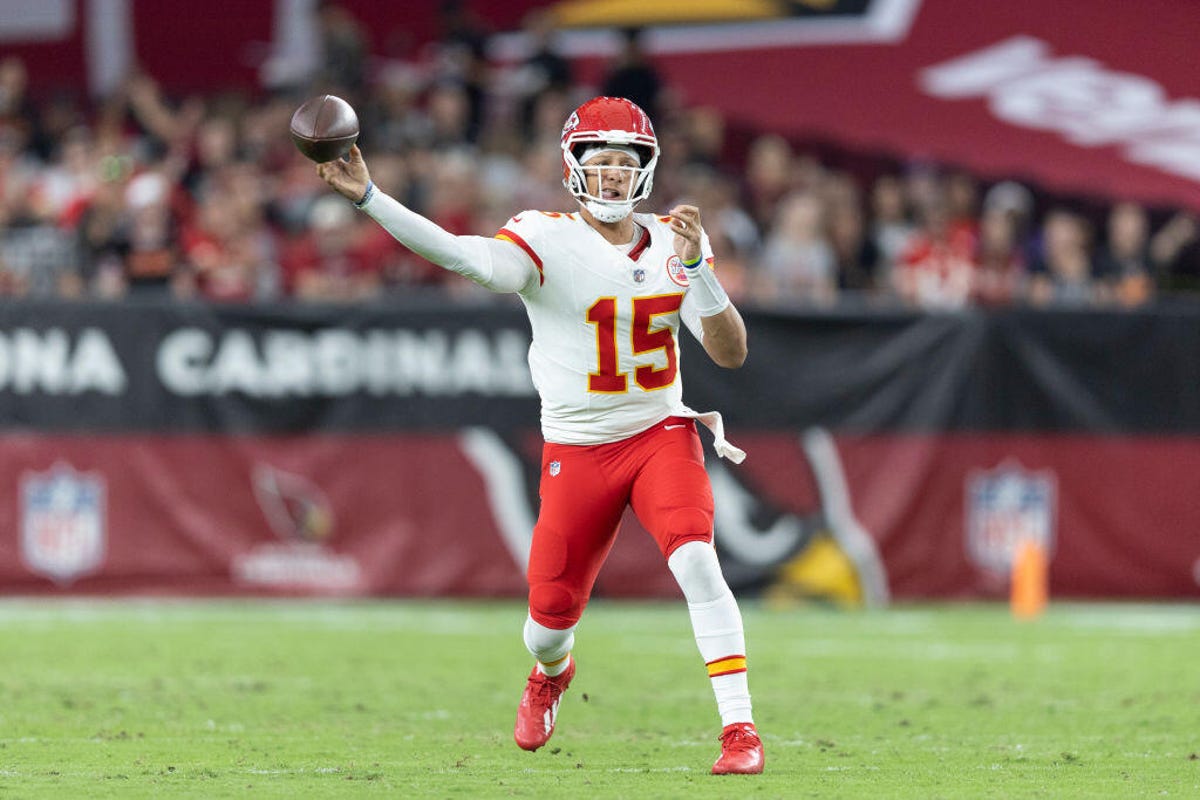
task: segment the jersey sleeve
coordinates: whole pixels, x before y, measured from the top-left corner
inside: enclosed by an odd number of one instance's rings
[[[509,219],[494,235],[495,239],[515,245],[523,255],[523,259],[537,271],[537,286],[543,285],[545,280],[544,265],[540,252],[544,226],[540,211],[523,211]]]
[[[417,254],[444,268],[457,273],[492,291],[521,293],[538,284],[539,273],[518,248],[497,239],[478,236],[457,236],[446,231],[433,222],[407,208],[385,193],[377,190],[361,209],[375,220],[399,242]]]
[[[700,314],[696,307],[696,303],[689,290],[685,296],[680,309],[680,317],[682,322],[698,341],[703,342],[703,332]],[[701,253],[704,263],[711,269],[715,269],[715,259],[710,240],[706,232],[701,230]]]

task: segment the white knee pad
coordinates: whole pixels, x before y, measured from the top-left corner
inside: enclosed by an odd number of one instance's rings
[[[692,541],[679,546],[668,559],[668,564],[689,605],[693,605],[713,602],[730,594],[730,590],[723,576],[714,547],[706,542]]]
[[[524,641],[528,650],[541,664],[551,664],[565,657],[573,648],[575,626],[560,630],[546,627],[527,617],[524,628]]]

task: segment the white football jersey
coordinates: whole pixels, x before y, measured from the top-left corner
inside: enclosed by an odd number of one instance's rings
[[[698,339],[702,336],[698,315],[687,298],[688,281],[673,245],[674,235],[665,217],[634,213],[642,237],[628,253],[608,242],[577,213],[525,211],[511,218],[495,236],[518,245],[536,265],[540,279],[520,292],[533,329],[529,360],[533,380],[541,399],[541,425],[546,441],[565,444],[596,444],[616,441],[644,431],[672,414],[703,418],[683,405],[678,337],[682,320]],[[711,268],[713,259],[707,236],[702,237],[702,253]]]

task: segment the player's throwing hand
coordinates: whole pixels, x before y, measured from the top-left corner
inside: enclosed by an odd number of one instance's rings
[[[361,152],[357,145],[353,145],[348,155],[348,160],[337,159],[333,161],[321,163],[317,167],[318,175],[336,191],[354,202],[362,200],[370,183],[370,176]]]

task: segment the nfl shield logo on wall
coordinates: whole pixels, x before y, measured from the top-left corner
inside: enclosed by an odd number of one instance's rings
[[[555,461],[550,462],[548,469],[549,474],[551,477],[556,476],[560,473],[561,469],[561,465],[559,461],[555,460]]]
[[[106,536],[106,483],[101,475],[79,472],[69,465],[58,463],[44,473],[24,473],[20,486],[20,504],[21,558],[28,569],[62,584],[70,583],[79,577],[98,568],[104,560]]]
[[[1005,573],[1010,569],[1017,544],[1026,539],[1040,543],[1048,553],[1053,551],[1055,536],[1056,496],[1056,479],[1051,471],[1029,471],[1014,461],[1007,461],[992,469],[975,471],[968,476],[966,491],[966,548],[968,556],[978,567],[998,573]]]

